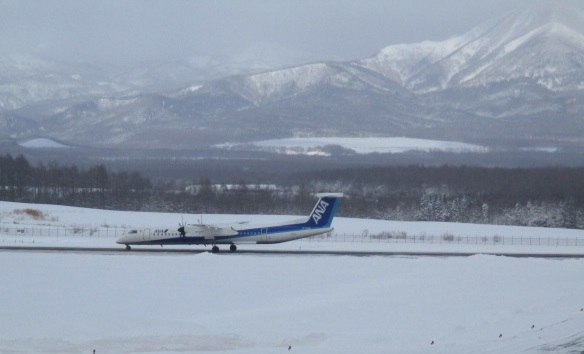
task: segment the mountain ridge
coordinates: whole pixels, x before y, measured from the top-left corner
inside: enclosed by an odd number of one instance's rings
[[[23,138],[43,135],[75,144],[100,146],[165,147],[185,148],[227,142],[246,142],[276,137],[341,135],[346,136],[404,136],[497,145],[536,144],[569,144],[584,147],[584,17],[581,11],[555,10],[551,12],[542,9],[511,13],[478,26],[466,33],[446,40],[387,46],[370,58],[344,62],[317,62],[275,70],[226,77],[162,92],[135,94],[136,85],[112,85],[114,95],[93,98],[56,101],[51,105],[0,112],[0,122],[4,119],[7,130],[0,134],[5,138]],[[20,116],[23,122],[16,125],[15,118]]]
[[[564,11],[548,11],[540,9],[536,11],[515,12],[507,14],[501,18],[489,21],[460,36],[439,42],[424,42],[407,45],[390,46],[383,49],[375,56],[362,61],[363,65],[393,78],[397,76],[394,72],[402,73],[401,78],[402,84],[417,93],[424,93],[447,89],[453,85],[473,85],[472,79],[481,81],[473,83],[476,86],[494,81],[478,74],[490,74],[500,61],[524,45],[528,44],[528,40],[539,36],[540,45],[549,44],[541,37],[552,36],[565,42],[573,42],[578,48],[561,47],[563,56],[573,54],[577,49],[582,64],[582,52],[584,52],[584,33],[581,29],[584,19],[579,15],[580,30],[576,30],[562,22],[558,22],[560,18],[565,18]],[[525,68],[533,68],[535,63],[527,63]],[[509,77],[508,72],[496,78]],[[408,75],[412,67],[416,68],[415,72]],[[538,53],[553,51],[537,50]]]

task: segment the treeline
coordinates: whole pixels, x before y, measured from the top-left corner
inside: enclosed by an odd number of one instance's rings
[[[295,176],[288,185],[266,188],[249,184],[242,180],[235,186],[216,185],[208,178],[199,178],[189,182],[190,188],[173,180],[158,181],[154,183],[137,172],[114,172],[101,165],[80,169],[75,166],[61,166],[55,163],[32,166],[23,156],[14,157],[7,155],[0,157],[0,200],[36,203],[56,204],[107,209],[185,213],[274,214],[306,215],[314,202],[314,193],[328,191],[347,194],[339,211],[340,216],[413,221],[441,221],[576,228],[584,228],[584,168],[551,167],[547,168],[492,168],[441,166],[437,167],[417,166],[352,168],[304,173]]]
[[[372,215],[376,218],[398,220],[464,222],[530,226],[584,228],[584,168],[553,167],[539,168],[511,168],[459,167],[445,165],[437,167],[428,166],[376,167],[320,171],[299,179],[309,179],[311,186],[316,189],[328,186],[353,196],[358,196],[359,202],[350,203],[348,213],[358,216]]]
[[[32,166],[22,155],[15,158],[9,155],[0,156],[0,200],[22,202],[52,204],[112,209],[127,209],[140,210],[142,203],[149,198],[152,187],[151,182],[136,172],[129,173],[125,172],[116,173],[109,171],[102,165],[97,165],[85,170],[81,170],[75,166],[61,166],[55,163]]]
[[[118,210],[188,213],[194,214],[203,213],[223,213],[242,214],[246,213],[283,214],[307,213],[314,202],[314,198],[308,191],[295,188],[281,188],[276,191],[259,188],[248,188],[246,182],[240,181],[236,189],[229,191],[226,185],[218,188],[212,185],[210,179],[202,178],[192,182],[197,186],[195,193],[187,191],[184,185],[178,185],[173,181],[159,181],[155,184],[137,172],[111,172],[103,165],[94,166],[87,169],[80,169],[75,166],[61,166],[55,163],[32,166],[22,155],[14,158],[10,155],[0,156],[0,200],[17,202],[51,204]]]
[[[300,177],[306,184],[306,178],[314,184],[322,183],[326,185],[337,184],[339,188],[360,189],[365,193],[385,195],[406,192],[440,194],[447,196],[466,194],[471,195],[479,195],[488,198],[490,202],[505,205],[537,200],[542,201],[557,201],[573,199],[579,207],[584,205],[584,168],[555,167],[535,168],[495,168],[460,166],[425,166],[414,165],[408,166],[353,168],[321,171],[313,173],[307,177]]]

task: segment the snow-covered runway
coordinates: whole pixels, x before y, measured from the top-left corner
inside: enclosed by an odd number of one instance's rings
[[[404,250],[400,251],[378,250],[349,250],[341,248],[337,250],[315,249],[308,248],[304,250],[298,249],[278,249],[252,246],[248,246],[243,250],[239,249],[236,253],[224,250],[216,255],[239,255],[258,256],[263,255],[280,256],[355,256],[359,257],[374,256],[423,256],[446,257],[466,257],[475,255],[486,254],[500,256],[530,258],[558,258],[562,259],[573,258],[584,258],[584,252],[574,253],[559,253],[527,252],[514,251],[508,252],[503,249],[497,252],[493,251],[481,251],[478,247],[475,251],[467,250],[454,250],[450,251],[430,250]],[[149,247],[135,248],[129,251],[124,248],[82,247],[65,247],[57,246],[53,247],[39,246],[0,246],[0,251],[41,252],[80,253],[113,255],[114,254],[162,254],[191,255],[211,252],[210,250],[195,246],[197,248],[186,248],[192,246],[177,246],[164,248]]]
[[[307,255],[306,251],[458,251],[486,251],[535,252],[541,254],[582,252],[582,247],[461,244],[417,244],[362,242],[320,242],[300,241],[268,246],[271,251],[304,251],[303,256],[233,254],[145,252],[82,253],[42,252],[40,247],[62,247],[115,248],[115,237],[53,237],[3,234],[0,241],[9,246],[19,242],[38,249],[30,252],[0,251],[0,353],[136,353],[200,353],[204,352],[239,353],[267,353],[290,352],[323,353],[571,353],[584,351],[584,259],[523,258],[482,255],[459,257],[376,256],[366,257]],[[3,225],[42,226],[114,226],[173,222],[177,215],[110,212],[86,209],[0,203],[0,217]],[[366,227],[371,233],[397,230],[411,234],[440,235],[447,232],[455,237],[476,234],[508,236],[526,234],[542,237],[578,238],[580,231],[437,223],[402,223],[341,218],[332,222],[338,232],[354,233]],[[34,221],[13,210],[25,208],[40,210],[45,217]],[[192,246],[192,251],[205,250],[200,246]],[[147,251],[160,248],[144,246]]]
[[[484,353],[544,352],[542,347],[553,345],[560,347],[569,342],[576,348],[584,349],[584,313],[579,310],[584,304],[583,260],[551,260],[480,256],[452,258],[402,257],[298,257],[233,255],[227,258],[207,253],[193,255],[99,255],[2,252],[0,259],[0,282],[7,291],[0,292],[0,352],[51,353],[84,353],[96,349],[97,353],[151,352],[158,353],[186,352],[269,353],[284,351],[291,345],[294,351],[313,353],[397,352]]]

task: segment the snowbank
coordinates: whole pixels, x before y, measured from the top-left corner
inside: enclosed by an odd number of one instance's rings
[[[260,354],[291,351],[306,353],[539,353],[543,352],[570,353],[584,351],[583,273],[584,259],[563,259],[517,258],[483,255],[468,257],[375,257],[231,254],[224,256],[207,253],[193,254],[110,252],[75,253],[15,252],[0,249],[0,352],[39,353],[133,353],[215,352]],[[28,205],[1,202],[0,207],[0,229],[14,224],[19,227],[52,228],[78,226],[112,229],[177,222],[177,214],[116,212],[45,205]],[[401,223],[340,218],[333,221],[339,233],[378,233],[392,229],[410,233],[492,234],[509,235],[518,234],[574,236],[578,231],[432,223]],[[402,247],[416,247],[421,250],[473,248],[482,249],[507,247],[502,245],[374,243],[370,242],[320,242],[316,240],[292,242],[269,247],[293,247],[305,249],[398,249]],[[15,239],[58,245],[80,244],[113,246],[114,236],[81,236],[41,237],[26,235],[4,235],[0,234],[3,242]],[[233,221],[233,216],[204,215],[205,223]],[[291,217],[249,216],[249,221],[284,220]],[[541,246],[523,246],[521,250],[546,250]]]

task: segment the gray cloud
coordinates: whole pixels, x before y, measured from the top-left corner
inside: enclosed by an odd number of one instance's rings
[[[484,21],[515,8],[535,5],[533,0],[482,0],[478,1],[458,0],[264,0],[229,1],[225,0],[201,1],[171,0],[52,0],[0,0],[0,26],[2,30],[0,40],[0,54],[32,51],[55,57],[84,61],[134,62],[194,56],[227,57],[235,55],[258,43],[272,43],[313,59],[337,59],[341,60],[365,57],[388,45],[426,40],[440,40],[463,33]],[[574,5],[578,1],[566,0]]]

